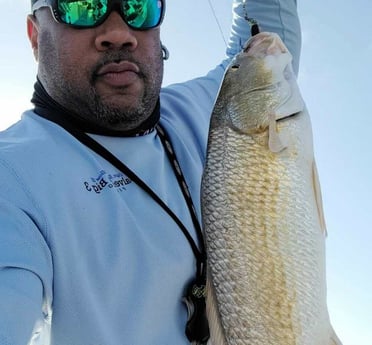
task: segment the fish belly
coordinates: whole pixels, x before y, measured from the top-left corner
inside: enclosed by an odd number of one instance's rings
[[[206,165],[203,178],[202,193],[203,223],[207,248],[209,273],[207,306],[211,330],[211,345],[321,345],[340,344],[331,327],[326,304],[325,238],[317,195],[317,176],[313,155],[311,125],[309,117],[305,109],[300,113],[277,122],[277,132],[286,138],[286,149],[276,154],[268,149],[269,134],[267,129],[253,135],[247,135],[235,130],[219,117],[212,115]]]

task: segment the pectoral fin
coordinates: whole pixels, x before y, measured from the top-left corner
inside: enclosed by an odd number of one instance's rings
[[[272,114],[269,114],[269,141],[268,143],[270,151],[274,153],[278,153],[282,151],[287,147],[287,142],[283,139],[283,135],[280,135],[277,130],[277,125],[276,118],[274,113],[270,113]]]

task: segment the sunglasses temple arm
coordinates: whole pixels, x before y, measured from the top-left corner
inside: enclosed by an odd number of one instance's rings
[[[34,12],[42,7],[48,6],[50,5],[50,1],[46,0],[39,0],[37,1],[32,6],[32,12]]]

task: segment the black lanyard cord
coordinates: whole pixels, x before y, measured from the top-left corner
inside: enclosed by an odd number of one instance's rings
[[[205,269],[206,257],[204,244],[202,236],[202,232],[190,194],[185,181],[181,171],[181,176],[178,172],[182,170],[174,168],[176,163],[179,168],[178,160],[174,161],[175,155],[173,149],[169,153],[169,148],[170,142],[160,125],[156,126],[164,147],[181,188],[186,201],[200,242],[201,250],[198,247],[186,227],[173,211],[168,206],[140,177],[108,150],[91,137],[75,127],[61,117],[53,115],[43,108],[36,107],[35,111],[38,115],[54,122],[62,127],[79,141],[105,159],[122,172],[142,189],[156,202],[160,205],[163,209],[175,222],[179,227],[189,243],[196,259],[197,267],[197,277],[202,278],[205,274]]]
[[[159,125],[160,113],[159,100],[154,110],[145,123],[132,131],[109,131],[88,123],[84,120],[80,119],[77,114],[73,114],[50,97],[38,79],[37,81],[32,101],[35,106],[35,113],[40,116],[57,124],[63,128],[79,141],[110,163],[123,173],[152,198],[176,223],[189,243],[196,260],[196,278],[189,283],[183,300],[187,306],[188,316],[185,332],[190,342],[197,345],[206,344],[209,338],[209,328],[206,313],[206,253],[201,226],[186,182],[172,145],[164,129]],[[158,195],[126,165],[108,150],[86,133],[114,136],[131,136],[144,135],[154,130],[156,129],[172,168],[189,210],[199,243],[200,249],[183,223]]]
[[[198,274],[203,275],[205,272],[205,267],[206,257],[205,253],[206,253],[202,231],[192,199],[191,195],[188,188],[186,181],[170,140],[163,127],[158,124],[156,127],[159,136],[162,142],[169,160],[172,166],[182,192],[189,209],[192,218],[193,224],[197,234],[200,245],[202,258],[203,261],[200,263],[204,266],[198,268]]]

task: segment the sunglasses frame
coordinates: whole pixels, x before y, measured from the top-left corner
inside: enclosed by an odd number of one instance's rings
[[[54,19],[58,22],[77,29],[87,29],[96,27],[102,24],[106,20],[113,10],[115,10],[117,7],[121,9],[118,12],[127,26],[134,30],[141,31],[149,30],[160,26],[164,18],[166,3],[165,5],[166,0],[156,0],[161,2],[162,5],[161,10],[161,14],[157,24],[150,27],[140,28],[135,27],[128,23],[126,19],[122,10],[122,2],[126,0],[107,0],[107,11],[95,24],[91,25],[82,25],[67,23],[63,21],[59,12],[58,3],[59,0],[37,0],[33,1],[31,10],[34,15],[35,11],[43,7],[49,7],[53,15]]]

